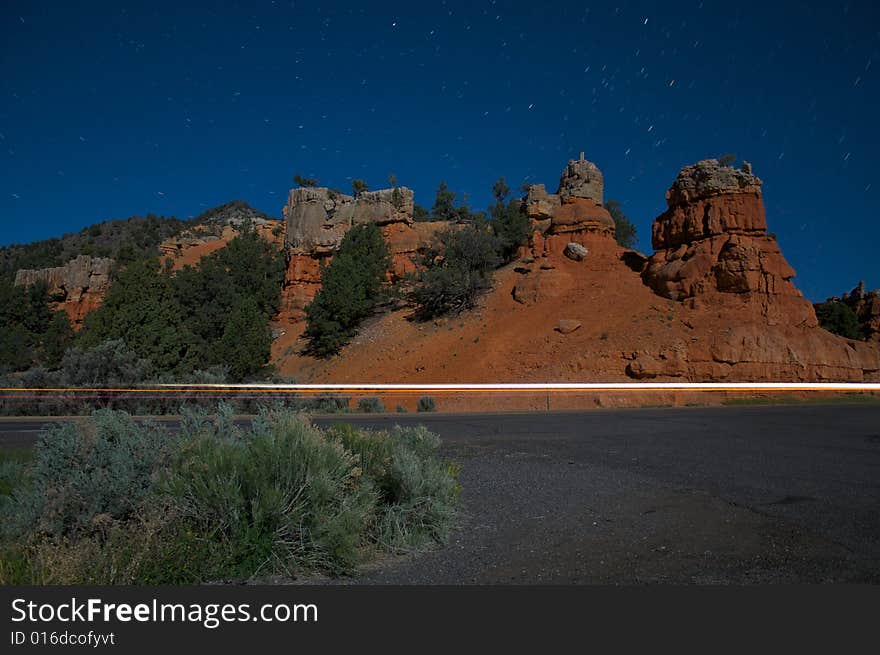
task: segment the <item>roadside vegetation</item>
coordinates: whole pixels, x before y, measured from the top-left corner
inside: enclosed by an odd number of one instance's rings
[[[25,457],[0,459],[0,510],[4,517],[0,542],[0,584],[171,584],[265,580],[315,574],[344,575],[377,554],[414,552],[445,541],[454,523],[458,491],[457,468],[439,457],[440,440],[421,426],[374,433],[343,424],[323,431],[288,409],[263,409],[249,430],[235,427],[230,406],[221,406],[215,417],[199,411],[186,413],[180,433],[173,438],[153,424],[136,422],[124,412],[98,411],[86,422],[54,426],[40,437],[30,461]]]
[[[724,399],[721,404],[726,406],[781,405],[816,404],[834,404],[849,403],[853,404],[868,403],[880,403],[880,396],[867,393],[854,392],[824,396],[815,396],[800,398],[788,396],[748,397]]]

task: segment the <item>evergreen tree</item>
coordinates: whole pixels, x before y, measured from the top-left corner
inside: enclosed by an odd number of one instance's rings
[[[416,275],[411,297],[416,307],[416,314],[419,318],[426,319],[445,314],[461,312],[474,306],[478,293],[490,285],[492,271],[499,263],[497,239],[483,224],[471,224],[461,228],[449,228],[438,235],[439,247],[427,252],[425,256],[426,267]]]
[[[458,218],[458,212],[454,205],[456,194],[449,190],[445,181],[442,180],[436,192],[434,203],[431,210],[431,218],[435,221],[456,221]]]
[[[264,368],[270,357],[272,338],[266,316],[262,314],[256,301],[241,295],[232,308],[223,328],[223,333],[216,345],[218,359],[228,366],[230,378],[237,380],[245,379],[257,373]]]
[[[386,243],[378,226],[372,223],[353,226],[345,235],[329,266],[322,269],[322,286],[311,303],[306,307],[307,325],[305,333],[309,340],[309,349],[315,355],[325,357],[334,354],[354,336],[361,322],[373,312],[381,297],[381,289],[391,262]]]
[[[368,185],[364,180],[358,179],[354,179],[352,182],[352,191],[354,196],[357,197],[368,190]]]
[[[635,246],[637,239],[637,233],[635,225],[629,220],[623,212],[619,202],[612,199],[607,199],[604,205],[611,215],[614,221],[615,227],[615,239],[618,244],[625,248],[631,248]]]
[[[413,217],[414,221],[421,222],[428,221],[432,220],[430,212],[423,206],[418,204],[414,204],[414,208]]]
[[[303,187],[315,187],[319,184],[319,180],[315,178],[311,178],[305,177],[298,173],[294,176],[293,180],[298,186]]]
[[[498,252],[503,262],[511,261],[516,255],[520,246],[527,244],[531,231],[531,221],[522,209],[521,204],[516,198],[508,198],[510,190],[502,176],[493,186],[493,195],[496,201],[490,208],[490,224],[497,239]]]

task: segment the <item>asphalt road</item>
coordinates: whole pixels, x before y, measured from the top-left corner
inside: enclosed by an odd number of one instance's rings
[[[459,584],[466,583],[720,583],[845,581],[880,582],[880,405],[805,405],[801,406],[599,410],[578,413],[352,416],[315,420],[323,424],[343,420],[369,427],[421,422],[443,437],[445,455],[461,464],[462,518],[448,546],[414,557],[388,558],[346,582]],[[0,447],[32,443],[41,427],[40,421],[4,419],[0,421]]]

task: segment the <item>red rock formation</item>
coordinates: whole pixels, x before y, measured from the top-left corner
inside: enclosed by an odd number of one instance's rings
[[[57,310],[64,310],[68,315],[74,328],[78,330],[81,326],[86,315],[100,305],[108,290],[113,260],[108,258],[96,258],[82,255],[60,267],[41,269],[24,269],[17,271],[14,284],[28,286],[41,281],[47,285],[52,309]]]
[[[746,163],[741,171],[720,164],[714,159],[683,168],[667,194],[668,211],[655,219],[651,237],[656,250],[642,272],[643,281],[660,296],[680,301],[693,312],[694,337],[661,351],[633,353],[626,372],[634,378],[685,377],[692,380],[791,381],[837,380],[860,381],[880,376],[880,350],[865,344],[843,339],[817,328],[816,312],[792,282],[795,273],[782,254],[774,237],[768,236],[760,182]]]
[[[320,265],[328,265],[345,234],[354,224],[373,223],[379,225],[391,255],[392,265],[387,275],[390,282],[396,282],[415,271],[418,259],[438,231],[450,226],[445,222],[413,222],[414,193],[405,187],[360,193],[356,198],[324,188],[300,188],[291,190],[283,212],[286,229],[285,243],[287,250],[288,263],[278,321],[290,323],[302,320],[305,308],[320,288]]]
[[[751,174],[751,169],[741,170],[719,165],[718,160],[704,160],[695,165],[683,168],[667,194],[668,210],[655,220],[652,231],[652,243],[657,252],[649,259],[642,276],[646,283],[659,294],[674,300],[696,299],[703,302],[728,303],[740,314],[744,311],[742,305],[754,305],[747,313],[760,315],[769,324],[784,322],[809,327],[817,326],[814,309],[792,282],[795,272],[783,256],[775,239],[767,234],[765,212],[760,190],[761,180]]]

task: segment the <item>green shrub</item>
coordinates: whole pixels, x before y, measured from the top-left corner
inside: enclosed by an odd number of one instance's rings
[[[396,410],[397,413],[407,413],[407,409],[403,406],[401,405],[397,405]]]
[[[391,452],[391,473],[384,483],[388,489],[377,530],[376,540],[384,548],[398,552],[419,550],[431,543],[445,543],[454,522],[456,501],[460,490],[457,482],[458,468],[443,461],[439,456],[440,439],[422,426],[404,428],[397,426],[390,432]]]
[[[360,477],[354,456],[339,445],[325,439],[321,431],[298,419],[293,413],[280,413],[259,418],[247,439],[224,437],[209,429],[190,433],[183,452],[160,488],[172,498],[188,534],[194,535],[185,544],[189,559],[199,563],[200,577],[215,578],[247,578],[259,573],[280,572],[290,574],[300,568],[319,568],[338,573],[349,570],[357,563],[361,537],[374,515],[376,499],[372,486]]]
[[[368,397],[362,398],[358,401],[358,410],[365,413],[383,413],[385,410],[384,406],[378,397]]]
[[[14,489],[20,488],[30,479],[30,464],[33,458],[31,449],[2,449],[0,453],[0,510],[3,506],[4,497],[10,497]]]
[[[356,454],[366,476],[374,481],[379,497],[378,517],[373,529],[372,540],[383,548],[395,552],[416,551],[432,543],[444,543],[454,523],[456,503],[460,488],[457,482],[458,468],[443,461],[439,455],[440,439],[422,426],[404,428],[397,426],[389,432],[373,432],[358,430],[350,425],[337,425],[330,430],[329,436],[338,440],[350,451]]]
[[[424,396],[418,399],[417,412],[432,412],[436,411],[436,406],[434,398],[430,396]]]
[[[472,224],[460,229],[452,228],[438,234],[439,247],[426,253],[425,260],[427,267],[416,275],[411,298],[416,307],[416,317],[426,319],[445,314],[456,314],[474,306],[478,293],[490,285],[492,271],[500,262],[497,252],[497,240],[489,230],[482,226]]]

